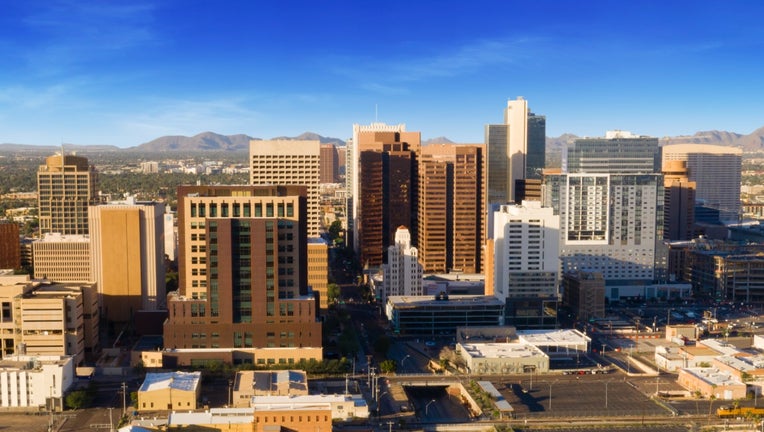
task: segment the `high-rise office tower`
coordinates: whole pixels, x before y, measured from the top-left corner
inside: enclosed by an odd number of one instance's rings
[[[495,205],[489,217],[493,226],[493,238],[489,238],[486,244],[489,249],[486,272],[486,291],[506,303],[504,323],[521,328],[551,328],[557,325],[556,313],[558,301],[557,288],[558,268],[559,216],[555,215],[552,208],[542,208],[539,201],[525,201],[521,204]]]
[[[337,148],[334,144],[320,144],[320,183],[336,183],[338,178],[339,156]]]
[[[317,140],[251,140],[250,145],[250,185],[298,185],[306,186],[308,191],[308,237],[319,237],[321,230],[320,199],[321,151],[321,143]]]
[[[658,139],[639,137],[620,131],[605,138],[576,140],[569,148],[569,173],[546,176],[544,202],[551,204],[560,215],[560,254],[563,272],[578,270],[601,273],[606,281],[664,280],[666,268],[666,251],[662,243],[664,194],[662,176],[655,171],[658,149]]]
[[[484,144],[431,144],[422,147],[418,163],[418,188],[416,192],[417,247],[419,251],[419,258],[425,272],[444,273],[454,271],[468,273],[478,273],[482,271],[482,255],[485,224],[485,188],[484,175],[485,169]]]
[[[0,221],[0,269],[17,269],[21,267],[21,258],[20,235],[19,225],[14,222],[8,222]]]
[[[106,205],[90,206],[89,211],[92,274],[97,285],[102,313],[102,319],[112,322],[131,323],[136,313],[141,310],[152,311],[165,308],[165,302],[164,233],[164,220],[165,204],[155,202],[137,202],[133,197],[121,202],[113,202]]]
[[[181,186],[178,190],[179,269],[179,292],[168,295],[169,318],[164,327],[165,347],[184,348],[321,347],[321,324],[317,320],[315,300],[307,290],[307,188],[303,186],[251,186]]]
[[[417,248],[412,247],[410,233],[408,229],[401,226],[396,231],[395,244],[387,248],[387,263],[384,267],[384,293],[383,304],[389,296],[417,296],[422,295],[422,267],[418,259],[418,253]]]
[[[527,179],[540,179],[545,161],[545,130],[546,120],[544,116],[536,115],[530,112],[526,100],[520,97],[515,100],[509,100],[504,115],[504,124],[490,124],[485,127],[485,140],[487,151],[487,205],[513,203],[517,201],[516,191],[517,183]]]
[[[63,152],[46,158],[45,165],[40,166],[37,174],[38,188],[38,210],[40,229],[41,233],[57,232],[65,235],[72,234],[79,235],[88,233],[88,206],[97,204],[98,200],[97,191],[97,172],[93,166],[88,165],[88,158],[72,155],[64,155]]]
[[[369,125],[353,124],[353,137],[347,142],[345,163],[346,201],[346,223],[349,245],[352,245],[357,254],[361,254],[359,232],[359,208],[361,201],[360,195],[361,191],[361,177],[359,173],[362,147],[367,148],[378,142],[377,133],[384,132],[393,134],[393,142],[396,134],[401,140],[401,134],[404,141],[413,140],[419,133],[407,133],[405,124],[389,125],[382,123],[373,123]],[[418,137],[415,142],[419,143]]]
[[[354,124],[353,157],[347,164],[353,171],[350,180],[352,188],[354,244],[358,247],[362,264],[377,267],[383,263],[385,249],[394,243],[395,230],[400,226],[414,227],[414,201],[417,178],[417,158],[420,150],[421,140],[419,132],[399,132],[404,126],[388,127],[391,131],[380,132],[376,129],[385,129],[380,124],[374,124],[370,127],[360,127]],[[412,232],[412,238],[416,239],[416,232]]]
[[[689,180],[686,161],[672,160],[663,164],[662,172],[664,176],[664,225],[663,234],[664,240],[691,240],[693,236],[695,196],[696,183]]]
[[[701,144],[675,144],[663,146],[662,151],[662,160],[664,165],[669,161],[675,160],[686,161],[689,181],[695,182],[696,186],[695,200],[707,207],[719,210],[721,221],[738,221],[741,207],[740,197],[742,154],[742,149],[724,146]]]

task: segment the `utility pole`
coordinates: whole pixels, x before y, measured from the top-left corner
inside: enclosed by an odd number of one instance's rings
[[[123,399],[123,407],[122,416],[124,417],[126,413],[126,383],[124,382],[122,382],[121,388]]]

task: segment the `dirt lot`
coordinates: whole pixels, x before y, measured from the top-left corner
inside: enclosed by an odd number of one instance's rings
[[[17,413],[0,413],[0,432],[22,431],[39,432],[47,431],[50,418],[46,415],[33,415]]]

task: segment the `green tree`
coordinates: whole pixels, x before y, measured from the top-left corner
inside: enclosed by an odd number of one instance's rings
[[[339,299],[340,295],[340,286],[335,283],[329,283],[327,287],[327,300],[329,304],[334,304]]]
[[[380,371],[383,373],[392,373],[396,371],[397,369],[397,365],[395,361],[390,359],[386,359],[380,363]]]
[[[88,391],[84,390],[79,390],[72,392],[65,397],[65,403],[68,408],[73,409],[80,409],[88,406],[91,401],[91,397]]]

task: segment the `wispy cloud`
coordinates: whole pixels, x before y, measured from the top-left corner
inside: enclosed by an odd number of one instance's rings
[[[27,63],[35,70],[43,74],[52,74],[74,64],[100,58],[128,49],[139,47],[156,41],[156,35],[153,29],[155,6],[147,2],[133,2],[122,4],[103,2],[85,2],[73,0],[60,0],[46,3],[46,7],[32,9],[22,21],[30,32],[37,35],[35,43],[23,47]]]
[[[452,48],[441,46],[437,51],[427,55],[404,54],[396,57],[380,58],[380,57],[336,59],[330,63],[345,65],[331,69],[334,73],[355,80],[361,88],[371,91],[392,94],[407,93],[406,84],[424,81],[430,79],[457,77],[475,73],[486,68],[524,62],[532,55],[532,52],[544,39],[531,37],[474,40]]]
[[[145,109],[137,113],[121,113],[113,118],[117,128],[135,137],[139,140],[147,141],[163,135],[184,135],[197,133],[210,130],[222,133],[249,133],[242,129],[247,125],[255,125],[262,121],[264,114],[249,107],[250,101],[241,97],[219,97],[204,99],[158,99],[145,101]],[[137,141],[134,145],[142,144]]]

